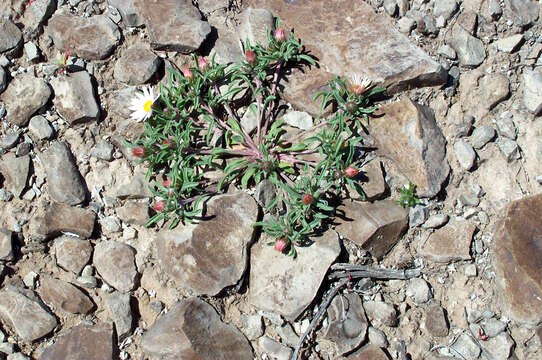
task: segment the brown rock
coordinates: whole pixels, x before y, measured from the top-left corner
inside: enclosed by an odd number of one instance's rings
[[[101,241],[96,245],[93,258],[95,267],[98,272],[106,282],[121,292],[129,292],[136,286],[137,270],[135,264],[135,255],[136,251],[130,246],[123,243],[112,241]]]
[[[116,63],[114,69],[114,78],[122,82],[132,85],[138,85],[148,82],[156,72],[163,60],[154,54],[154,53],[142,46],[132,46],[125,51],[121,57]]]
[[[63,232],[69,232],[77,235],[84,239],[89,238],[92,234],[96,218],[96,214],[92,211],[88,209],[66,205],[60,203],[52,202],[46,210],[45,217],[36,219],[31,226],[35,235],[47,238],[59,235]]]
[[[190,359],[213,360],[253,360],[253,355],[248,340],[233,326],[222,322],[213,307],[199,298],[192,297],[177,303],[164,315],[156,321],[153,325],[142,337],[141,346],[147,355],[166,360]]]
[[[363,202],[346,202],[338,208],[339,214],[344,213],[336,218],[337,223],[336,231],[365,249],[371,252],[371,254],[378,258],[382,258],[399,240],[401,235],[408,228],[408,211],[404,209],[391,200],[384,200],[373,203]]]
[[[11,192],[17,197],[20,197],[27,185],[29,174],[30,176],[30,167],[31,161],[29,156],[27,155],[20,157],[16,157],[10,153],[3,158],[0,162],[0,170],[5,180],[4,187]]]
[[[12,231],[6,229],[0,228],[0,261],[10,261],[14,259],[13,246],[13,235]]]
[[[366,199],[372,201],[380,198],[386,193],[387,185],[384,176],[383,169],[381,161],[375,161],[370,162],[361,168],[362,174],[360,177],[361,185],[366,196]],[[351,198],[355,199],[359,197],[357,193],[351,190],[350,194]]]
[[[94,87],[89,73],[85,71],[79,71],[74,73],[70,73],[70,76],[62,76],[54,78],[51,83],[55,92],[54,102],[56,109],[62,117],[71,125],[98,120],[100,112],[94,93]]]
[[[415,103],[406,97],[401,101],[384,106],[380,110],[384,116],[371,119],[369,131],[376,141],[377,153],[392,160],[401,172],[413,183],[417,186],[417,195],[424,197],[433,197],[440,191],[442,183],[446,180],[449,172],[449,167],[446,157],[446,141],[435,120],[433,113],[429,108]]]
[[[149,219],[149,205],[147,202],[127,201],[123,206],[116,209],[116,213],[122,221],[129,224],[144,225]]]
[[[332,75],[349,76],[354,72],[366,76],[388,88],[391,93],[410,87],[444,84],[446,77],[445,72],[440,65],[396,30],[386,16],[375,13],[369,4],[361,1],[350,1],[346,0],[319,2],[272,0],[252,0],[249,4],[254,8],[268,9],[283,22],[283,27],[287,29],[294,27],[296,38],[300,38],[309,51],[319,59],[320,67],[311,69],[288,78],[286,97],[295,106],[316,115],[319,111],[319,107],[311,96],[326,86],[328,80]],[[349,22],[344,14],[348,14]]]
[[[75,237],[67,235],[62,236],[57,238],[54,245],[55,249],[57,265],[78,275],[90,259],[92,254],[92,246],[89,241],[81,240]]]
[[[448,335],[449,328],[444,311],[444,309],[440,306],[435,304],[429,306],[426,311],[425,326],[430,335],[437,337],[443,337]]]
[[[114,355],[113,335],[113,331],[111,326],[107,324],[100,324],[95,326],[87,325],[78,325],[71,328],[62,336],[58,338],[54,344],[45,349],[38,359],[41,360],[100,360],[112,360]]]
[[[470,246],[476,227],[464,220],[450,219],[448,224],[432,233],[419,251],[422,256],[426,257],[435,262],[446,263],[453,261],[464,260],[470,260]]]
[[[542,320],[542,231],[540,224],[540,215],[542,211],[542,194],[511,202],[507,209],[505,217],[495,234],[497,279],[502,290],[501,295],[509,311],[510,317],[517,321],[535,324]]]
[[[389,360],[389,358],[384,351],[377,347],[371,345],[367,345],[354,353],[346,357],[347,360]]]
[[[134,199],[149,198],[153,196],[152,192],[148,189],[150,185],[144,174],[140,173],[136,173],[133,177],[131,177],[127,183],[122,183],[117,187],[115,195],[120,199]]]
[[[251,240],[253,231],[252,224],[256,221],[258,212],[257,205],[253,198],[243,192],[230,195],[223,195],[212,198],[208,203],[205,216],[210,219],[195,225],[189,225],[170,231],[162,231],[157,241],[158,255],[162,268],[182,286],[190,289],[197,294],[217,295],[225,286],[235,285],[245,270],[247,261],[247,247]]]
[[[44,301],[54,309],[58,310],[61,309],[67,312],[75,314],[86,314],[90,312],[94,306],[94,305],[90,298],[74,285],[45,275],[40,276],[40,285],[38,292]]]
[[[6,104],[7,115],[6,118],[9,122],[20,127],[27,125],[32,115],[45,105],[51,96],[52,92],[49,86],[43,79],[37,78],[30,74],[22,74],[14,78],[9,84],[5,92],[0,97],[0,101]]]
[[[1,17],[0,20],[0,54],[11,50],[12,52],[17,50],[22,45],[23,41],[23,35],[21,31],[12,21],[5,17]]]

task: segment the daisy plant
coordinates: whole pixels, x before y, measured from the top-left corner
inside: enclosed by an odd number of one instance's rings
[[[360,119],[366,118],[375,110],[370,98],[384,89],[373,88],[370,81],[358,77],[345,81],[338,77],[329,83],[331,91],[319,93],[316,97],[322,99],[322,110],[334,109],[325,116],[321,115],[312,129],[298,130],[288,127],[280,117],[279,82],[291,68],[315,65],[315,61],[304,49],[292,32],[287,32],[277,20],[274,32],[268,31],[268,45],[243,43],[244,59],[236,64],[218,64],[213,60],[194,56],[194,66],[169,71],[168,85],[160,88],[159,99],[150,88],[144,88],[142,94],[138,94],[131,105],[133,121],[145,121],[144,131],[137,141],[130,144],[135,155],[148,165],[148,177],[154,179],[153,192],[156,198],[152,206],[156,214],[146,224],[168,224],[171,229],[180,222],[200,219],[203,201],[214,195],[225,192],[228,186],[250,188],[264,181],[270,181],[276,189],[275,197],[266,207],[264,220],[254,224],[270,236],[275,249],[295,256],[297,246],[308,244],[310,236],[320,232],[333,215],[335,207],[352,189],[365,196],[358,177],[364,159],[359,147],[362,141],[359,135]],[[241,121],[243,111],[251,113],[257,119],[254,129],[247,128]]]

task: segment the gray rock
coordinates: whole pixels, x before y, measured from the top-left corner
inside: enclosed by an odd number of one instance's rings
[[[29,28],[36,29],[44,23],[54,12],[57,6],[57,0],[36,0],[31,2],[26,5],[23,20],[24,25],[25,23],[25,28]]]
[[[464,193],[460,195],[459,199],[463,205],[468,206],[472,206],[474,207],[479,205],[480,199],[475,195],[471,193]]]
[[[59,202],[71,205],[77,205],[84,201],[86,197],[86,187],[82,178],[77,168],[72,154],[66,142],[54,142],[49,148],[41,154],[40,158],[46,171],[48,188],[49,195],[55,200]]]
[[[470,336],[464,333],[459,336],[457,340],[452,346],[452,348],[461,354],[467,359],[477,359],[480,354],[481,350],[475,342]]]
[[[266,336],[264,336],[258,339],[258,344],[263,351],[274,359],[279,360],[288,360],[292,355],[292,349],[280,343],[273,340]]]
[[[488,0],[488,13],[493,20],[495,20],[499,18],[502,14],[502,9],[499,0]]]
[[[113,233],[122,231],[122,228],[120,220],[115,216],[109,216],[101,219],[100,218],[100,223],[102,226],[102,228],[108,232]]]
[[[422,226],[424,228],[429,229],[438,228],[442,226],[447,223],[449,218],[446,214],[439,213],[437,214],[431,215],[427,220]]]
[[[14,353],[7,356],[6,360],[30,360],[30,358],[19,352],[15,353]]]
[[[270,11],[263,8],[257,9],[249,7],[240,15],[240,24],[237,29],[239,38],[245,45],[246,39],[253,45],[257,43],[267,46],[268,42],[267,37],[267,32],[269,31],[273,32],[275,27],[274,22],[273,15]]]
[[[36,340],[50,333],[58,324],[56,319],[47,311],[45,306],[37,298],[33,291],[17,288],[7,284],[0,292],[0,317],[5,325],[9,325],[24,341],[29,342]]]
[[[416,227],[421,225],[427,220],[428,214],[429,211],[427,207],[419,205],[416,205],[416,206],[409,209],[409,227],[411,228]]]
[[[368,330],[368,335],[369,343],[374,346],[382,348],[385,348],[389,346],[389,344],[386,336],[384,332],[373,327],[369,327]]]
[[[47,31],[48,35],[53,41],[56,48],[61,52],[65,52],[69,49],[72,55],[76,55],[81,58],[87,60],[99,60],[107,58],[114,50],[120,42],[121,36],[119,28],[106,15],[96,15],[89,17],[81,17],[62,12],[58,12],[48,21]]]
[[[42,140],[51,139],[54,135],[54,130],[48,121],[44,117],[40,115],[36,115],[30,119],[28,128],[31,134],[34,138],[38,140]]]
[[[9,230],[0,227],[0,261],[10,261],[14,259],[13,246],[13,233]]]
[[[66,270],[71,271],[78,275],[81,271],[90,260],[92,253],[92,246],[89,241],[84,240],[68,235],[64,235],[55,239],[54,244],[57,265]]]
[[[123,206],[116,209],[117,216],[125,223],[139,225],[143,226],[150,219],[149,212],[149,204],[146,202],[131,201],[127,201]]]
[[[542,72],[536,70],[532,71],[525,69],[523,73],[523,83],[524,87],[523,98],[523,102],[526,108],[532,113],[536,115],[540,114],[542,111]]]
[[[262,316],[257,314],[252,315],[242,314],[241,320],[242,320],[244,327],[244,333],[246,337],[250,340],[254,340],[260,337],[264,334],[264,329],[263,325]]]
[[[510,86],[508,78],[502,74],[490,74],[485,76],[480,80],[479,84],[481,92],[485,107],[489,110],[496,106],[500,102],[508,97],[510,93]]]
[[[433,9],[433,15],[436,17],[442,16],[446,20],[450,19],[451,16],[457,11],[458,7],[456,0],[437,0],[439,1],[435,1]]]
[[[62,76],[54,78],[51,82],[55,93],[54,103],[59,114],[71,125],[96,120],[98,119],[100,112],[94,93],[94,90],[89,73],[85,71],[81,71],[72,73],[68,76]]]
[[[131,85],[138,85],[148,82],[155,75],[163,61],[162,59],[146,48],[140,45],[136,45],[127,49],[117,61],[115,65],[113,74],[114,78],[124,83]]]
[[[230,3],[229,0],[198,0],[198,7],[203,13],[207,14],[220,10],[226,10],[229,6]]]
[[[17,143],[19,139],[20,135],[19,133],[15,132],[11,132],[3,136],[0,140],[0,149],[5,150],[7,150],[13,148]]]
[[[505,8],[507,12],[515,24],[521,27],[529,25],[538,19],[539,11],[539,5],[535,2],[528,0],[504,0]]]
[[[486,348],[491,355],[493,359],[498,360],[505,360],[510,359],[510,355],[512,354],[512,348],[514,347],[515,343],[509,334],[505,332],[502,332],[494,337],[490,337],[484,344]]]
[[[98,143],[91,149],[90,154],[91,156],[96,158],[99,159],[107,161],[112,161],[113,159],[114,148],[112,144],[110,142],[103,140]]]
[[[77,287],[69,283],[44,275],[40,275],[40,287],[38,291],[43,301],[57,311],[62,310],[69,313],[76,314],[87,314],[93,309],[94,305],[90,298],[86,295]]]
[[[100,241],[95,247],[93,261],[97,271],[102,276],[103,280],[118,290],[125,293],[130,291],[136,287],[137,272],[135,264],[135,255],[136,251],[131,246],[115,241]]]
[[[26,57],[26,59],[30,62],[36,62],[39,58],[39,48],[32,42],[28,42],[24,44],[24,50]]]
[[[471,66],[475,67],[481,64],[484,60],[486,56],[484,44],[478,39],[473,36],[461,26],[455,25],[453,28],[451,37],[447,41],[454,49],[457,53],[460,65],[465,66]]]
[[[23,39],[23,35],[20,29],[10,20],[6,17],[0,17],[0,53],[8,52],[8,54],[15,51],[22,45]]]
[[[0,97],[0,102],[6,103],[7,115],[6,119],[11,123],[18,126],[25,126],[28,122],[32,115],[45,105],[51,96],[52,92],[48,85],[43,79],[37,78],[30,74],[22,74],[14,78],[9,84],[5,92]]]
[[[519,45],[523,43],[524,37],[523,39],[523,34],[517,34],[512,36],[501,39],[495,42],[495,44],[498,50],[504,52],[511,53],[517,50]]]
[[[7,78],[7,74],[3,67],[1,65],[0,67],[0,93],[2,93],[5,89],[6,88],[8,83]],[[1,115],[0,117],[1,119]]]
[[[397,312],[392,305],[386,303],[381,301],[365,301],[363,304],[366,314],[370,322],[371,321],[375,320],[383,325],[394,327],[398,325],[398,321]]]
[[[242,125],[243,130],[249,133],[256,129],[258,124],[257,123],[257,111],[256,104],[254,103],[247,108],[240,121],[241,127]]]
[[[519,159],[520,157],[519,148],[516,142],[507,138],[502,137],[504,138],[501,138],[497,139],[496,143],[499,148],[504,155],[508,162]]]
[[[130,303],[130,294],[114,293],[107,296],[105,300],[106,300],[106,304],[109,311],[110,315],[114,322],[119,343],[131,333],[132,325],[133,320],[132,315]]]
[[[153,195],[149,188],[149,183],[143,173],[137,172],[130,178],[128,183],[119,184],[117,188],[115,193],[116,197],[123,200],[126,199],[138,199],[149,198],[153,196]]]
[[[291,325],[287,323],[282,326],[276,328],[277,333],[285,344],[291,347],[296,347],[300,339],[300,338],[295,332]]]
[[[5,355],[12,354],[15,352],[15,345],[11,343],[5,342],[4,343],[0,343],[0,353],[7,354]]]
[[[30,173],[31,161],[28,155],[20,157],[11,156],[14,154],[7,154],[0,162],[0,172],[3,176],[5,181],[4,186],[7,190],[14,194],[16,197],[20,197],[27,186]]]
[[[465,271],[464,272],[466,277],[476,277],[478,272],[477,268],[475,264],[470,264],[465,267]]]
[[[470,170],[474,165],[476,157],[476,153],[473,149],[471,145],[464,140],[460,139],[454,143],[454,151],[457,159],[462,168],[466,170]]]
[[[290,111],[286,113],[282,119],[289,125],[303,130],[307,130],[313,128],[313,119],[308,113],[300,111]]]
[[[23,282],[27,288],[34,289],[36,285],[37,280],[39,275],[35,272],[33,271],[29,271],[23,278]]]
[[[500,117],[496,122],[497,127],[499,135],[499,136],[503,136],[509,139],[514,140],[515,140],[517,136],[516,129],[514,122],[511,118],[505,117]]]
[[[0,200],[5,202],[10,201],[13,199],[13,194],[10,192],[4,189],[0,189]]]
[[[137,0],[107,0],[108,3],[119,11],[120,14],[125,25],[130,26],[139,26],[144,24],[144,20],[139,9],[136,5]]]
[[[481,325],[484,330],[484,333],[490,337],[494,337],[506,330],[507,326],[507,322],[500,321],[494,318],[489,318],[491,319],[486,319],[481,321]]]
[[[29,142],[25,141],[17,145],[15,153],[16,157],[22,157],[29,154],[32,148],[32,144]]]
[[[244,54],[239,45],[237,33],[229,32],[225,30],[222,31],[213,48],[211,54],[211,56],[215,55],[215,61],[220,64],[235,63],[240,60],[244,59]]]
[[[482,125],[483,126],[476,127],[471,136],[470,139],[472,146],[476,149],[480,149],[495,137],[496,132],[494,128],[490,126]]]
[[[32,237],[37,239],[44,240],[59,235],[63,232],[73,233],[81,238],[86,239],[90,237],[93,231],[95,223],[96,215],[93,211],[87,208],[75,207],[56,202],[52,202],[48,204],[45,212],[45,216],[36,216],[31,219],[30,224],[30,232]]]
[[[142,337],[141,342],[141,347],[147,356],[151,356],[163,359],[176,359],[189,358],[196,354],[202,359],[222,359],[253,360],[253,354],[249,343],[239,330],[233,326],[222,322],[219,316],[212,306],[198,298],[192,297],[177,303],[164,315],[158,319]]]
[[[428,283],[424,279],[420,278],[414,278],[409,281],[408,286],[406,290],[406,295],[410,297],[416,304],[420,304],[425,303],[431,299],[432,295],[431,290]]]
[[[439,47],[437,51],[438,53],[439,54],[449,59],[454,60],[457,58],[457,55],[455,51],[451,46],[444,44]]]
[[[397,4],[395,0],[384,0],[384,1],[383,5],[385,10],[388,14],[389,15],[393,17],[394,16],[397,14],[398,10]]]
[[[464,220],[460,220],[452,219],[447,225],[437,230],[431,234],[418,251],[419,254],[433,261],[441,263],[447,263],[452,261],[465,260],[471,260],[470,247],[472,242],[472,238],[476,227]]]
[[[76,278],[77,283],[86,288],[91,289],[95,289],[97,286],[97,279],[93,276],[86,275],[82,275]]]
[[[449,327],[444,310],[442,307],[436,304],[433,304],[428,307],[426,311],[425,318],[425,327],[431,336],[441,337],[447,336],[449,331]]]
[[[409,17],[402,17],[402,18],[398,20],[397,25],[399,32],[406,34],[409,34],[416,26],[416,21],[413,19]]]

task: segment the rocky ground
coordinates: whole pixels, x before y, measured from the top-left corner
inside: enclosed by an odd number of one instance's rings
[[[2,175],[0,219],[0,359],[288,359],[296,357],[308,359],[542,359],[542,230],[542,138],[542,4],[533,0],[374,0],[370,1],[234,0],[54,0],[3,0],[0,4],[0,171]],[[276,253],[252,227],[270,190],[265,182],[250,194],[233,190],[208,202],[211,220],[169,231],[145,228],[151,199],[143,165],[137,163],[121,139],[135,139],[142,126],[129,120],[128,103],[141,84],[157,84],[167,77],[168,69],[191,64],[191,53],[207,56],[215,53],[217,62],[237,61],[242,55],[238,38],[263,42],[266,29],[273,26],[273,16],[278,16],[320,61],[320,66],[304,73],[294,72],[282,83],[291,126],[310,126],[318,109],[311,97],[334,75],[362,74],[387,87],[391,97],[379,103],[379,116],[370,121],[366,138],[371,160],[362,169],[370,202],[351,201],[338,208],[337,224],[292,258]],[[396,204],[397,188],[410,181],[416,185],[423,203],[407,211]],[[57,64],[69,49],[68,70]]]

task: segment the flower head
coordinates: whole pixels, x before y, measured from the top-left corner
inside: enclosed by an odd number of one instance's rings
[[[305,205],[309,205],[313,203],[314,199],[314,197],[312,195],[308,194],[303,194],[302,199],[303,204]]]
[[[191,80],[195,77],[194,76],[192,72],[189,67],[183,67],[181,71],[185,77],[189,80]]]
[[[171,186],[172,184],[172,180],[169,178],[165,179],[163,182],[163,186],[166,187],[166,188]]]
[[[275,40],[279,43],[281,43],[285,41],[285,32],[283,28],[279,28],[275,30]]]
[[[245,50],[245,56],[247,63],[251,64],[252,65],[256,64],[257,60],[256,54],[255,52],[251,50],[247,50],[246,52]]]
[[[132,149],[132,154],[137,157],[139,157],[141,158],[145,156],[146,152],[145,148],[141,147],[137,147]]]
[[[280,238],[275,241],[274,248],[275,250],[281,252],[285,250],[288,245],[288,241],[283,238]]]
[[[352,166],[348,166],[344,171],[344,173],[347,177],[351,178],[356,176],[359,172],[359,170]]]
[[[354,74],[351,79],[350,83],[351,87],[351,92],[352,92],[356,95],[360,95],[364,93],[372,87],[372,81],[369,79],[361,76],[357,74]]]
[[[155,211],[160,212],[164,210],[166,204],[165,201],[161,200],[162,201],[157,201],[152,207]]]
[[[203,72],[208,69],[209,65],[208,61],[202,57],[198,59],[198,65],[199,69]]]
[[[137,121],[135,122],[140,122],[149,118],[152,114],[152,106],[157,99],[158,99],[159,95],[154,96],[154,89],[151,85],[146,87],[143,87],[142,92],[144,93],[137,93],[135,98],[131,102],[131,104],[129,108],[132,112],[131,119]]]

